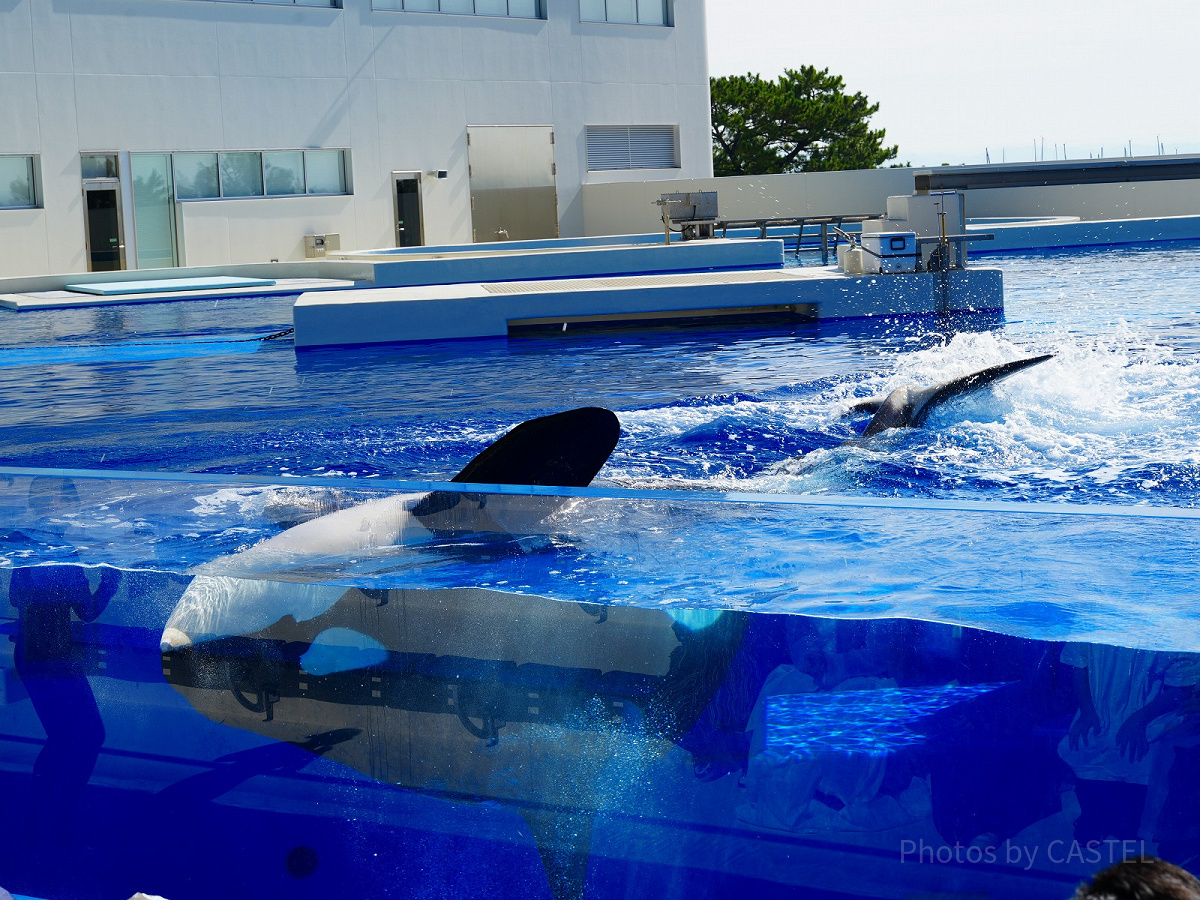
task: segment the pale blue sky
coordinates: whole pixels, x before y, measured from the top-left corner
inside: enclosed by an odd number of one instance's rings
[[[811,64],[843,76],[850,91],[861,91],[881,106],[871,124],[887,129],[887,142],[900,145],[899,160],[919,165],[984,162],[985,147],[993,162],[1029,160],[1038,155],[1079,158],[1122,155],[1131,142],[1134,155],[1154,154],[1160,141],[1166,153],[1200,153],[1200,4],[1195,0],[916,0],[901,3],[878,0],[818,4],[809,0],[704,0],[707,9],[709,66],[712,76],[754,73],[773,78],[789,67]]]

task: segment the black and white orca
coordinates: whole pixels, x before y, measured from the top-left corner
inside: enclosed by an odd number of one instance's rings
[[[255,632],[289,615],[301,622],[328,610],[346,590],[330,584],[296,584],[286,591],[279,590],[279,581],[292,581],[286,572],[308,559],[351,558],[390,553],[459,535],[525,535],[539,533],[538,525],[568,502],[564,497],[491,494],[441,490],[412,495],[398,495],[372,500],[307,520],[243,551],[216,559],[193,570],[194,578],[168,620],[160,642],[164,653],[199,640]],[[544,487],[586,487],[604,465],[619,440],[620,424],[614,413],[601,407],[584,407],[529,420],[518,425],[478,454],[452,479],[453,483],[483,485],[524,485]]]

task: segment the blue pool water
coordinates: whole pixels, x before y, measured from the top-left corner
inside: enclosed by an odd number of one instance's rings
[[[5,459],[14,465],[260,474],[436,479],[450,476],[486,442],[525,418],[587,403],[611,407],[622,417],[623,437],[600,482],[620,486],[677,486],[691,489],[1117,503],[1192,506],[1196,494],[1200,366],[1195,298],[1200,282],[1200,254],[1188,246],[1003,257],[1007,313],[1004,321],[939,324],[921,319],[825,324],[784,332],[615,333],[548,340],[476,341],[296,353],[286,341],[248,341],[288,326],[290,298],[262,298],[8,314],[0,363]],[[865,447],[840,447],[863,423],[843,415],[852,400],[883,392],[907,380],[925,383],[1033,352],[1055,352],[1057,360],[938,413],[927,430],[895,432]]]
[[[892,319],[764,331],[661,331],[302,352],[271,336],[290,324],[290,298],[253,298],[8,314],[0,364],[0,447],[0,797],[0,888],[41,897],[167,896],[578,897],[1066,897],[1080,878],[1137,851],[1196,866],[1200,674],[1194,561],[1200,548],[1199,246],[1004,256],[1004,320]],[[341,554],[287,556],[249,569],[243,552],[311,513],[443,482],[515,422],[578,405],[605,405],[619,414],[622,440],[592,489],[573,491],[532,533],[489,534],[488,517],[540,506],[546,497],[500,488],[460,533]],[[845,445],[866,423],[848,407],[909,380],[924,384],[1044,351],[1056,359],[939,410],[927,425]],[[187,622],[194,644],[159,652],[164,629]]]

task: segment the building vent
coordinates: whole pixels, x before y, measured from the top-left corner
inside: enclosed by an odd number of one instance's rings
[[[631,125],[627,126],[588,126],[586,130],[587,152],[588,171],[679,168],[678,133],[675,126]]]

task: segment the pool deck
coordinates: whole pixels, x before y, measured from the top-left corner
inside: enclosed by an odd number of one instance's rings
[[[317,290],[333,290],[354,287],[358,282],[348,280],[315,278],[278,278],[266,283],[243,286],[221,286],[217,284],[198,290],[191,287],[171,288],[169,280],[156,281],[157,289],[151,290],[136,286],[125,292],[105,294],[60,289],[0,294],[0,307],[18,311],[55,309],[193,300],[208,300],[238,296],[279,296]]]
[[[302,294],[293,308],[296,348],[507,336],[525,330],[555,332],[620,323],[643,324],[687,319],[722,320],[821,320],[999,310],[1003,308],[1001,271],[993,268],[960,269],[949,272],[846,276],[834,266],[636,275],[615,277],[377,288]]]
[[[721,326],[1003,310],[1002,274],[995,268],[960,269],[945,273],[847,275],[834,266],[785,267],[784,240],[720,239],[671,243],[610,239],[597,244],[552,241],[380,251],[315,261],[10,279],[0,283],[0,309],[23,311],[296,294],[293,315],[296,347],[344,346],[564,332],[583,328],[689,324],[696,321]]]
[[[990,241],[971,244],[971,254],[978,255],[1025,251],[1153,243],[1175,241],[1192,241],[1200,239],[1200,216],[1182,216],[1096,220],[1084,220],[1077,217],[1063,216],[1043,219],[1025,219],[968,221],[965,228],[969,233],[986,232],[994,235]]]

